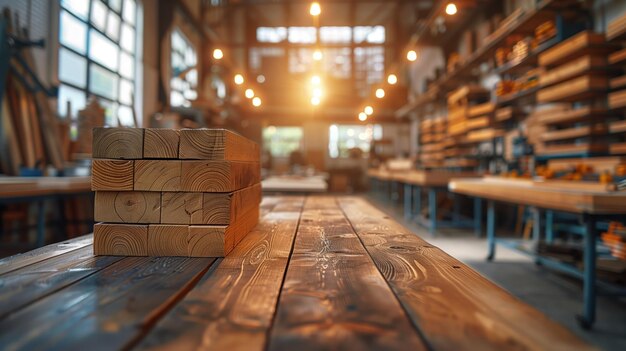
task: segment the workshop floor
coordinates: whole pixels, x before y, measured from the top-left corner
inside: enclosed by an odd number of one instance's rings
[[[592,331],[585,331],[578,326],[575,317],[582,309],[582,287],[581,282],[535,265],[528,257],[501,246],[497,246],[496,259],[492,262],[486,262],[487,248],[486,239],[475,237],[472,231],[447,229],[438,232],[435,237],[431,236],[426,229],[414,223],[405,221],[400,206],[394,206],[369,198],[377,206],[429,242],[470,266],[523,301],[543,312],[549,317],[565,326],[580,337],[597,347],[607,350],[626,350],[626,298],[600,296],[597,301],[597,321]]]

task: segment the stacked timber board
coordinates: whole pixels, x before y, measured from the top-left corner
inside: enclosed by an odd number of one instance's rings
[[[626,154],[626,119],[624,113],[626,109],[626,74],[611,78],[609,84],[611,92],[609,93],[608,100],[609,108],[616,114],[609,122],[609,131],[611,134],[611,142],[609,146],[609,153],[614,154]],[[624,41],[626,30],[626,14],[613,21],[608,26],[606,36],[608,41]],[[608,59],[610,64],[620,69],[622,73],[626,72],[626,47],[610,54]]]
[[[420,165],[425,168],[435,168],[443,166],[443,162],[445,157],[444,150],[445,145],[444,140],[446,136],[446,122],[444,118],[440,117],[424,119],[420,124],[420,140],[419,157]]]
[[[604,35],[587,31],[583,31],[539,55],[538,62],[544,70],[539,79],[541,88],[536,95],[538,103],[548,104],[537,115],[537,123],[544,126],[545,130],[535,142],[535,154],[541,156],[561,156],[580,155],[587,156],[606,153],[609,149],[606,137],[608,130],[606,121],[610,114],[603,105],[609,86],[609,78],[614,71],[608,63],[607,55],[616,50],[615,46],[606,42]]]
[[[259,148],[257,144],[235,133],[221,129],[182,129],[95,128],[93,135],[93,149],[92,190],[96,191],[94,218],[97,223],[94,228],[94,254],[99,255],[221,257],[227,255],[258,222],[261,193],[260,179]]]

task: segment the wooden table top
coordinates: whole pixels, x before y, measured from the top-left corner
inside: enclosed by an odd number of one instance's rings
[[[418,170],[399,170],[393,171],[374,169],[370,169],[368,172],[368,176],[383,180],[392,180],[415,185],[433,187],[446,187],[451,179],[456,178],[476,177],[478,175],[473,172],[458,172],[440,171]]]
[[[3,349],[76,349],[105,348],[247,350],[307,350],[330,349],[361,350],[558,349],[569,350],[590,348],[587,344],[536,310],[524,304],[462,263],[421,239],[359,197],[310,196],[306,197],[266,197],[262,204],[262,221],[227,257],[222,259],[171,257],[167,258],[92,256],[92,236],[52,245],[24,254],[0,260],[0,343]]]
[[[85,177],[0,177],[0,199],[7,198],[25,197],[32,196],[41,196],[85,192],[91,192],[91,177],[87,176]]]
[[[293,175],[289,176],[271,176],[261,181],[262,185],[263,191],[278,192],[291,192],[302,193],[325,192],[328,190],[328,185],[324,177],[325,176],[298,176]]]
[[[626,191],[591,190],[587,188],[579,187],[575,184],[567,185],[562,182],[536,182],[528,180],[498,179],[492,178],[478,178],[452,179],[449,184],[450,191],[463,194],[492,200],[539,207],[546,209],[558,210],[575,213],[604,214],[626,214]]]

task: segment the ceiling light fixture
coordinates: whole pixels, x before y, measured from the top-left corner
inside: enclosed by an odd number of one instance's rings
[[[321,13],[321,7],[319,3],[317,2],[313,2],[310,7],[310,14],[313,16],[319,16]]]
[[[366,106],[364,109],[365,114],[369,115],[368,116],[373,114],[374,111],[372,106]]]
[[[375,93],[375,96],[380,99],[381,99],[385,96],[385,92],[384,89],[380,88],[378,88]]]
[[[237,74],[234,76],[234,80],[235,84],[240,85],[244,83],[244,78],[241,74]]]
[[[217,60],[218,60],[222,59],[224,55],[222,50],[218,48],[213,50],[213,58]]]
[[[417,57],[417,52],[415,50],[411,50],[409,51],[408,51],[406,56],[407,58],[407,60],[412,61],[410,62],[416,61]]]
[[[394,74],[389,74],[387,78],[387,80],[388,84],[393,85],[395,85],[397,83],[398,79],[396,75]]]
[[[454,3],[448,3],[446,6],[445,11],[447,15],[454,15],[458,12],[457,7]]]
[[[249,88],[245,90],[245,97],[249,99],[252,99],[254,96],[255,95],[253,89]]]
[[[368,115],[363,112],[360,112],[358,116],[359,120],[362,121],[366,121],[368,117],[366,116]]]
[[[252,102],[253,106],[257,107],[261,106],[262,102],[262,100],[258,97],[254,97],[252,100]]]

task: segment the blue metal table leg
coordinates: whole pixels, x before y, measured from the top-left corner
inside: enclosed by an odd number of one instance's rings
[[[429,208],[430,232],[434,237],[437,226],[437,196],[436,189],[434,188],[430,188],[429,191]]]
[[[417,186],[412,187],[414,191],[413,195],[415,216],[420,216],[421,214],[422,205],[421,200],[422,193],[421,192],[421,187]]]
[[[549,244],[553,243],[554,236],[553,227],[553,220],[554,212],[551,210],[547,210],[546,213],[545,224],[546,240]]]
[[[583,294],[584,302],[583,315],[578,317],[581,327],[585,329],[591,329],[595,321],[596,299],[596,240],[597,230],[595,217],[591,215],[585,215],[583,218],[586,228],[584,238],[584,255],[583,288]]]
[[[405,183],[404,184],[403,200],[404,206],[403,204],[404,210],[404,216],[405,220],[409,220],[411,218],[412,214],[412,197],[411,199],[412,193],[412,188],[411,184]]]
[[[474,225],[475,233],[477,237],[481,237],[482,231],[482,199],[480,198],[474,198]]]
[[[541,238],[541,211],[538,207],[533,207],[532,209],[533,221],[533,228],[532,239],[533,243],[535,246],[535,248],[537,248]],[[537,265],[541,264],[540,260],[539,259],[535,259],[534,261]]]
[[[459,199],[459,197],[456,193],[452,193],[453,201],[453,208],[452,219],[455,224],[459,223],[460,219]]]
[[[494,201],[488,199],[487,206],[487,231],[488,249],[488,253],[487,260],[492,261],[495,256],[495,210]]]
[[[37,202],[37,236],[36,243],[37,247],[41,247],[45,245],[45,203],[42,199]]]

